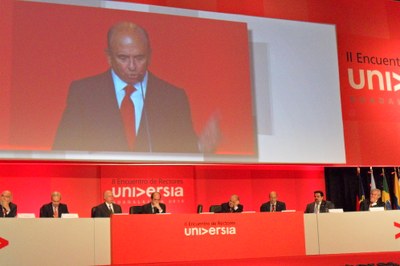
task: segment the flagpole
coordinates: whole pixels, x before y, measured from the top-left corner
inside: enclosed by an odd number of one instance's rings
[[[376,183],[374,178],[373,169],[373,168],[374,167],[370,166],[370,171],[371,179],[370,188],[372,189],[376,189]]]
[[[399,172],[399,167],[394,167],[395,172],[394,173],[393,187],[394,191],[394,208],[396,209],[400,209],[400,189]]]
[[[356,197],[356,211],[359,211],[360,209],[360,205],[365,199],[365,194],[361,177],[361,174],[360,167],[357,167],[357,174],[359,185],[358,193]]]
[[[383,185],[382,196],[382,200],[385,204],[385,209],[388,210],[392,209],[391,206],[391,202],[390,197],[389,188],[385,174],[384,168],[382,167]]]

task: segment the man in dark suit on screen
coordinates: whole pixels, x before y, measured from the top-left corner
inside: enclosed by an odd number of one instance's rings
[[[306,206],[305,214],[306,213],[325,213],[329,212],[329,209],[333,209],[335,208],[333,203],[329,201],[324,200],[324,193],[321,191],[314,191],[314,202],[311,203]]]
[[[274,191],[272,191],[271,193],[270,191],[269,198],[271,200],[261,205],[260,210],[260,212],[280,212],[287,209],[285,203],[277,200],[278,197],[276,192]]]
[[[193,153],[201,151],[207,152],[215,148],[215,144],[218,132],[207,132],[208,139],[198,138],[193,128],[189,102],[185,91],[174,86],[160,79],[148,70],[151,56],[151,49],[149,37],[145,29],[131,22],[121,22],[111,27],[108,33],[108,46],[106,52],[111,68],[102,74],[72,82],[69,91],[67,105],[57,131],[53,146],[54,150],[112,151],[159,152],[178,152]],[[209,129],[215,128],[209,125]]]
[[[369,208],[385,207],[385,203],[381,201],[381,191],[382,190],[374,188],[376,189],[371,189],[370,194],[370,199],[366,199],[360,203],[360,211],[368,211],[371,209]]]
[[[143,214],[151,214],[162,213],[166,213],[166,205],[160,202],[161,200],[161,195],[159,192],[155,192],[151,194],[151,202],[142,206]]]
[[[69,214],[68,208],[66,204],[61,203],[61,193],[56,191],[51,193],[51,202],[42,206],[40,209],[40,217],[58,218],[62,216],[63,213]]]
[[[120,205],[114,203],[114,196],[112,192],[113,191],[108,190],[104,192],[104,203],[100,204],[101,205],[96,206],[93,214],[94,217],[110,217],[112,214],[117,213],[122,213],[122,209]]]
[[[221,204],[221,213],[239,213],[243,212],[243,205],[240,204],[240,200],[238,195],[235,194],[231,196],[229,202]]]
[[[0,214],[0,218],[5,218],[16,217],[17,213],[17,205],[12,202],[13,196],[11,192],[7,190],[2,192],[0,200],[0,209],[1,207]]]

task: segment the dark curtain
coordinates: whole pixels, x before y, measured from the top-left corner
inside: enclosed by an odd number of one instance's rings
[[[357,175],[357,167],[326,167],[325,170],[326,194],[326,198],[334,203],[336,208],[343,208],[344,211],[356,211],[357,199],[359,188],[359,179]],[[360,172],[362,185],[364,189],[366,199],[369,199],[370,190],[371,176],[369,167],[361,167]],[[394,167],[386,167],[384,169],[390,192],[392,204],[393,204],[394,194],[393,190],[394,172]],[[383,182],[382,167],[374,167],[373,170],[376,187],[382,190],[383,188]]]

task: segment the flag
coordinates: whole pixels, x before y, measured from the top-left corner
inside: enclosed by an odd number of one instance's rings
[[[357,175],[359,183],[358,196],[357,194],[356,208],[357,212],[360,208],[360,204],[365,200],[365,194],[363,185],[360,172],[360,168],[358,166],[357,169]]]
[[[390,210],[391,209],[391,205],[390,198],[389,187],[386,178],[384,168],[382,168],[383,182],[382,199],[382,200],[385,204],[385,208],[386,210]]]
[[[398,172],[399,169],[394,168],[394,183],[393,187],[394,193],[394,208],[396,209],[400,209],[400,185],[399,181]]]
[[[371,186],[370,184],[371,188],[372,189],[376,189],[376,185],[373,172],[373,168],[371,167],[370,166],[371,181]]]

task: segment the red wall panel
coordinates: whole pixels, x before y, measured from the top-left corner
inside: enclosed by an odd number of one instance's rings
[[[305,204],[313,200],[313,191],[325,188],[324,175],[323,167],[315,166],[258,166],[251,165],[247,166],[231,166],[207,167],[201,166],[195,168],[196,174],[196,182],[197,202],[207,210],[210,205],[217,204],[228,201],[231,194],[239,194],[245,211],[259,211],[260,205],[268,200],[268,196],[269,192],[274,190],[278,192],[279,199],[287,203],[287,208],[302,211],[305,209]]]
[[[100,186],[98,175],[98,166],[94,165],[72,164],[30,163],[0,163],[0,191],[11,190],[13,193],[14,202],[18,205],[18,212],[23,213],[35,213],[38,217],[40,207],[44,204],[50,202],[50,193],[53,191],[60,191],[62,195],[62,201],[67,203],[70,213],[78,213],[82,217],[89,217],[91,207],[95,205],[101,199]]]
[[[264,257],[302,256],[306,255],[304,231],[304,218],[302,213],[259,213],[257,214],[245,214],[241,215],[233,214],[207,215],[186,214],[176,215],[158,215],[154,216],[148,215],[136,216],[112,216],[111,221],[111,261],[113,265],[121,264],[152,263],[168,262],[173,264],[179,261],[205,261]],[[153,249],[142,243],[147,243],[149,239],[158,246],[163,248]]]
[[[167,212],[174,213],[190,213],[196,211],[194,192],[194,185],[193,166],[156,165],[152,166],[147,165],[123,166],[110,165],[108,166],[100,166],[101,172],[101,190],[114,190],[114,194],[116,203],[121,205],[124,212],[128,212],[130,206],[147,204],[150,200],[151,193],[158,191],[161,195],[162,202],[167,205]]]

